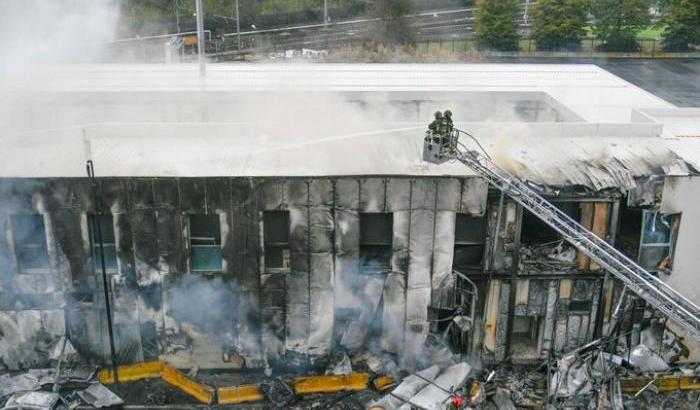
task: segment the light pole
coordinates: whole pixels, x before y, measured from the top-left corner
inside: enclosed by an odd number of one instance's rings
[[[239,4],[239,0],[236,0],[235,3],[236,20],[237,40],[238,49],[240,52],[241,48],[241,44],[240,23]]]
[[[327,28],[328,20],[328,0],[324,0],[324,28]]]
[[[206,72],[204,51],[205,41],[204,43],[203,18],[203,11],[202,0],[195,0],[197,31],[198,55],[199,67],[199,71],[200,77],[206,77]]]
[[[93,160],[88,160],[86,164],[87,174],[91,184],[91,188],[93,196],[93,204],[95,208],[95,216],[92,221],[92,229],[94,237],[98,244],[103,285],[104,299],[107,322],[110,349],[112,373],[115,383],[119,383],[118,376],[118,365],[117,363],[110,298],[110,283],[107,277],[104,249],[100,221],[102,207],[98,193],[98,184],[95,177]]]
[[[181,32],[180,20],[179,11],[179,0],[175,0],[175,9],[176,19],[177,31],[179,35]]]

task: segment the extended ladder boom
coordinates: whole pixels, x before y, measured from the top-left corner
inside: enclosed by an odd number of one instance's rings
[[[544,198],[528,185],[494,163],[485,155],[475,150],[469,150],[458,142],[459,130],[449,128],[446,132],[427,132],[424,143],[424,160],[434,163],[440,163],[450,160],[458,160],[477,172],[493,186],[506,194],[558,232],[569,242],[625,284],[628,288],[679,325],[695,338],[700,340],[700,308],[662,281],[650,273],[609,244],[581,225]]]

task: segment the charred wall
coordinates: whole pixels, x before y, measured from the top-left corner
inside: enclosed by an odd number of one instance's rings
[[[441,295],[449,291],[455,216],[460,213],[479,215],[486,211],[486,183],[479,178],[367,178],[99,178],[98,195],[102,213],[112,215],[117,266],[109,275],[114,305],[114,319],[120,362],[134,362],[163,355],[184,367],[196,362],[202,367],[259,367],[286,355],[319,356],[330,352],[348,331],[346,324],[361,317],[366,306],[377,305],[364,315],[379,324],[375,341],[386,351],[414,356],[428,331],[428,306],[441,303]],[[80,178],[0,179],[0,229],[0,316],[2,357],[19,358],[3,365],[12,368],[28,367],[35,358],[21,356],[9,350],[16,339],[23,343],[49,342],[66,331],[82,353],[100,360],[108,353],[101,274],[96,271],[89,219],[96,210],[88,180]],[[390,271],[380,278],[362,271],[359,238],[359,217],[366,213],[389,213],[393,219]],[[33,272],[19,272],[11,222],[14,214],[37,214],[44,220],[48,266]],[[187,217],[192,214],[215,215],[220,223],[220,270],[192,273],[193,254]],[[265,268],[263,221],[265,211],[289,211],[289,268],[283,272]],[[199,323],[192,317],[204,317]]]
[[[503,198],[495,191],[488,201],[488,230],[486,264],[483,273],[472,276],[474,280],[484,284],[482,303],[479,307],[484,322],[482,335],[479,326],[475,327],[475,340],[469,340],[466,350],[479,351],[485,359],[499,362],[509,357],[512,361],[526,364],[537,363],[551,352],[567,352],[600,336],[602,325],[609,319],[615,281],[607,276],[599,266],[577,251],[552,230],[509,198]],[[618,221],[619,197],[608,192],[598,195],[550,197],[555,204],[601,237],[614,242]]]

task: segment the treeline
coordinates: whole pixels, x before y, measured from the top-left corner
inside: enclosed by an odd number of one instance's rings
[[[602,42],[599,48],[603,51],[635,51],[639,49],[637,38],[638,33],[645,28],[654,27],[661,31],[664,50],[681,52],[690,51],[694,45],[700,45],[700,0],[539,0],[532,7],[532,23],[530,36],[535,42],[538,50],[555,51],[575,51],[581,48],[581,39],[587,35],[589,30]],[[521,37],[522,8],[519,0],[477,0],[477,10],[476,37],[480,48],[504,51],[518,51]],[[659,17],[656,22],[652,22],[652,9]]]
[[[529,35],[535,42],[538,50],[553,51],[566,50],[575,51],[581,48],[581,39],[591,34],[598,38],[601,51],[635,51],[640,47],[636,37],[640,31],[652,27],[660,30],[665,51],[691,51],[694,45],[700,44],[700,0],[538,0],[530,6],[531,25]],[[328,0],[329,14],[334,21],[362,16],[378,17],[382,20],[370,31],[372,38],[380,42],[410,44],[415,40],[414,31],[404,17],[414,12],[416,7],[441,6],[439,0]],[[120,36],[161,34],[195,30],[194,0],[122,0],[122,20]],[[478,48],[504,51],[517,51],[523,35],[523,0],[462,0],[461,5],[477,5],[475,31]],[[240,24],[243,31],[298,24],[323,22],[323,0],[239,0]],[[216,33],[233,32],[236,26],[235,0],[204,0],[205,26]],[[652,20],[652,10],[657,18]]]

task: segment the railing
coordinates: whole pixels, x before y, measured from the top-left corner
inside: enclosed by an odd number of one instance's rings
[[[630,51],[606,51],[602,49],[603,41],[594,37],[583,38],[578,42],[570,43],[561,47],[550,47],[546,49],[539,49],[535,39],[520,39],[517,51],[502,51],[485,48],[467,32],[448,36],[432,37],[420,37],[410,46],[405,46],[404,51],[419,55],[437,54],[459,58],[480,56],[491,57],[555,57],[602,58],[700,58],[700,51],[686,52],[667,52],[663,50],[663,41],[656,39],[635,39],[635,45],[630,46]],[[263,34],[242,37],[242,47],[239,52],[236,42],[229,38],[208,47],[209,55],[222,61],[227,55],[250,54],[264,54],[304,48],[325,50],[338,53],[377,49],[381,46],[388,46],[370,39],[368,35],[360,33],[350,36],[344,33],[327,33],[317,36],[282,37],[272,34]]]

